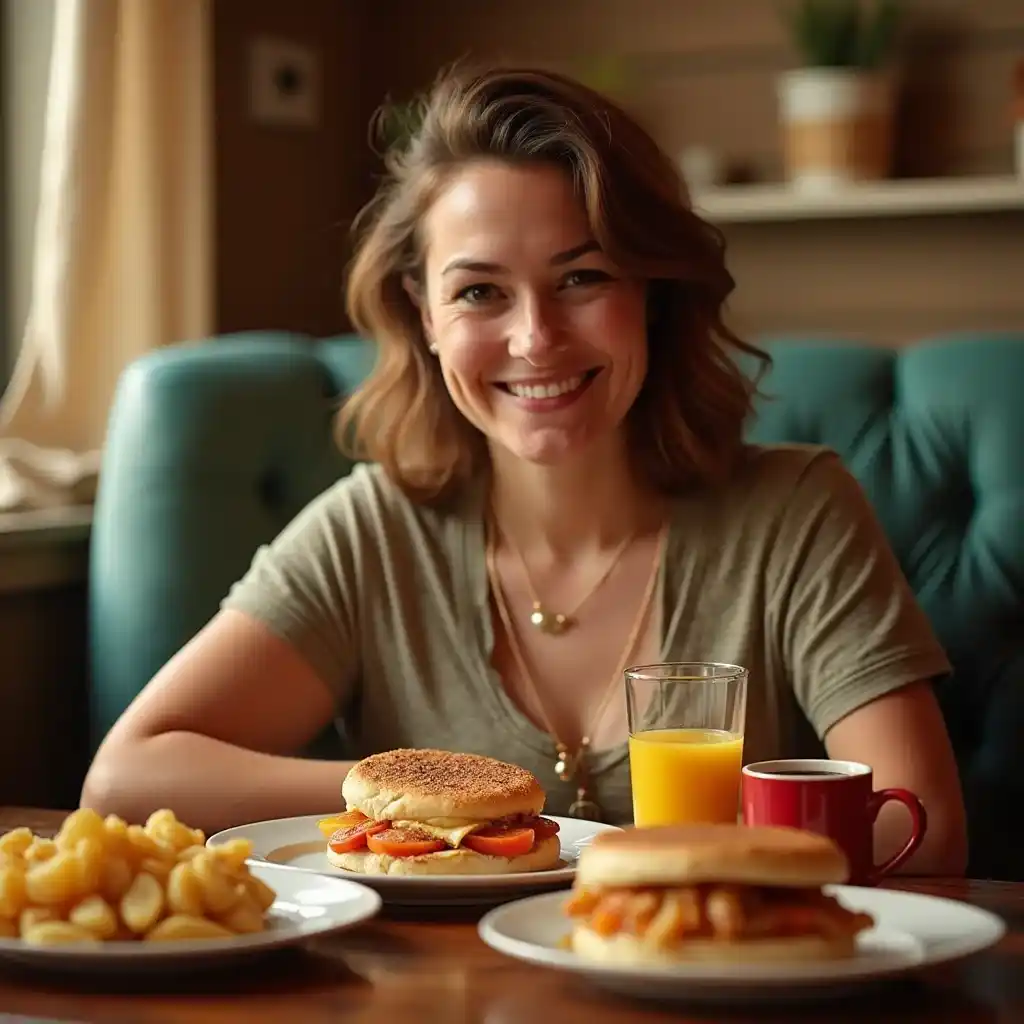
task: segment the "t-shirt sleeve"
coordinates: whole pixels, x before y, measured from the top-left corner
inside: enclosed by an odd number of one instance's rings
[[[868,702],[911,683],[944,676],[952,669],[894,554],[879,521],[858,481],[847,471],[836,454],[826,450],[809,462],[791,497],[775,548],[778,567],[774,597],[783,656],[797,701],[821,740],[834,724]]]
[[[295,648],[325,683],[338,705],[346,699],[358,674],[360,659],[358,617],[358,598],[361,534],[358,511],[350,480],[345,480],[325,491],[306,506],[271,542],[258,548],[246,574],[232,586],[219,607],[245,612]]]

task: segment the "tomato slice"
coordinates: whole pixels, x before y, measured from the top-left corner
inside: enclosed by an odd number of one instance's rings
[[[335,853],[343,853],[356,851],[367,847],[367,837],[386,830],[390,827],[389,821],[377,822],[367,818],[358,823],[339,829],[328,840],[328,848]]]
[[[558,823],[548,818],[542,817],[536,817],[524,823],[524,827],[528,827],[534,831],[537,842],[553,837],[559,833],[560,827]]]
[[[498,826],[491,826],[464,837],[462,845],[475,852],[486,855],[512,858],[526,854],[534,847],[535,833],[532,828],[517,827],[505,828]]]
[[[448,849],[447,844],[428,835],[410,830],[389,828],[369,834],[367,838],[367,844],[371,852],[396,857],[410,857],[430,854]]]

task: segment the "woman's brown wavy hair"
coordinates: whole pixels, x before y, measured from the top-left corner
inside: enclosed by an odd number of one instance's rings
[[[767,369],[769,356],[736,336],[723,322],[723,307],[735,284],[725,265],[723,235],[691,212],[677,168],[643,128],[613,102],[572,79],[546,71],[525,69],[453,70],[442,75],[419,106],[418,125],[405,143],[386,154],[387,178],[356,224],[363,231],[346,286],[349,315],[357,330],[379,346],[375,369],[342,406],[338,434],[350,455],[378,463],[412,499],[429,504],[451,496],[486,468],[487,452],[484,436],[462,416],[450,398],[435,357],[430,355],[417,308],[405,286],[422,284],[423,240],[418,230],[432,201],[453,173],[480,159],[556,165],[570,175],[586,208],[596,242],[625,273],[648,281],[649,371],[625,422],[633,461],[652,486],[668,494],[727,474],[740,447],[757,386],[732,360],[742,352]]]

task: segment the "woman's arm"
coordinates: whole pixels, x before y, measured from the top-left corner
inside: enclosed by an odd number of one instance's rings
[[[155,809],[168,806],[184,823],[211,832],[238,824],[286,816],[325,812],[341,805],[340,787],[350,764],[286,756],[310,742],[331,721],[335,707],[329,688],[296,650],[250,616],[230,609],[222,611],[160,670],[121,717],[101,745],[86,776],[80,803],[140,823]]]
[[[914,855],[897,870],[902,874],[933,875],[963,875],[967,865],[968,847],[965,812],[958,769],[940,709],[928,682],[918,682],[871,700],[834,724],[824,739],[831,758],[865,763],[872,766],[875,790],[894,787],[905,788],[917,795],[927,811],[927,831],[923,842]],[[907,811],[894,801],[882,808],[875,831],[875,858],[879,864],[903,847],[909,834],[910,820]]]
[[[919,874],[963,874],[966,862],[965,811],[959,775],[945,723],[929,681],[949,673],[951,666],[899,563],[863,488],[832,453],[813,459],[789,496],[776,550],[774,603],[770,608],[798,702],[832,757],[868,763],[873,769],[875,788],[904,788],[916,793],[930,818],[924,843],[900,871]],[[879,862],[903,847],[910,828],[906,809],[888,804],[878,818],[875,848]]]

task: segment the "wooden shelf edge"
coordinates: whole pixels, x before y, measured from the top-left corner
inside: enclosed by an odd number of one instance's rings
[[[0,512],[0,549],[11,547],[87,539],[90,533],[93,514],[93,505],[81,505]]]
[[[87,579],[93,506],[69,506],[54,508],[0,513],[0,595],[61,587],[82,583]]]
[[[737,185],[694,191],[693,206],[700,215],[713,222],[730,223],[807,220],[816,219],[950,215],[1006,211],[1024,212],[1024,177],[995,176],[896,180],[848,187],[827,192],[814,192],[796,189],[784,184]]]

